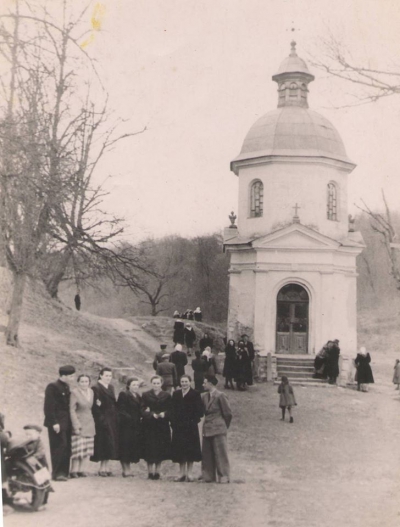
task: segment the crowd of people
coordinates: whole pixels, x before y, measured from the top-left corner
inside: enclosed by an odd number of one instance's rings
[[[177,310],[174,311],[173,318],[187,320],[193,320],[198,322],[202,322],[203,318],[202,312],[200,307],[198,307],[194,310],[188,309],[184,312],[181,313]]]
[[[253,343],[249,339],[248,335],[243,334],[237,345],[233,339],[229,340],[225,348],[225,359],[223,371],[223,375],[225,379],[225,389],[234,389],[234,385],[233,382],[236,382],[237,389],[240,391],[245,391],[247,387],[253,385],[253,379],[255,352]]]
[[[226,395],[216,389],[217,377],[205,374],[202,383],[203,395],[191,387],[192,377],[183,373],[179,378],[179,386],[171,393],[162,376],[156,374],[150,378],[151,389],[141,393],[139,378],[133,377],[127,380],[125,389],[116,396],[112,380],[112,370],[106,367],[101,369],[97,382],[91,386],[91,378],[86,374],[79,375],[75,386],[75,369],[72,365],[59,368],[59,378],[46,387],[44,408],[45,418],[44,423],[48,430],[51,456],[52,478],[57,481],[66,481],[70,478],[87,477],[90,461],[99,463],[98,476],[111,477],[110,460],[119,460],[122,468],[122,477],[132,476],[131,465],[143,460],[147,463],[148,479],[159,481],[162,461],[171,460],[179,465],[180,473],[177,482],[193,481],[193,463],[202,461],[202,479],[206,482],[228,483],[230,478],[226,436],[232,417],[232,413]],[[198,424],[204,416],[202,448],[201,447]],[[175,368],[175,364],[162,360],[158,365],[166,364]]]

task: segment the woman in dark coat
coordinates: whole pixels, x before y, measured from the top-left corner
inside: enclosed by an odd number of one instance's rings
[[[195,355],[195,359],[193,359],[191,365],[194,372],[194,376],[195,390],[202,394],[204,389],[203,386],[205,371],[207,367],[207,363],[201,357],[201,352],[196,350]]]
[[[357,370],[355,379],[358,385],[357,390],[360,391],[367,392],[368,390],[367,384],[374,383],[374,380],[370,364],[371,360],[370,354],[367,352],[365,347],[361,347],[359,352],[356,357],[355,363]]]
[[[112,372],[110,368],[103,368],[100,372],[99,379],[96,385],[92,387],[94,394],[94,398],[92,411],[95,422],[96,433],[94,443],[94,453],[90,460],[97,462],[100,461],[100,468],[99,475],[104,477],[113,475],[108,467],[110,460],[115,460],[119,458],[118,435],[118,414],[117,405],[114,388],[110,383],[112,378]]]
[[[326,369],[326,373],[330,384],[336,384],[336,380],[339,374],[339,361],[340,349],[338,345],[339,341],[335,340],[336,341],[328,341],[327,346]]]
[[[162,390],[162,378],[157,375],[151,378],[152,389],[142,394],[143,433],[144,437],[143,459],[147,462],[148,470],[148,478],[156,480],[160,479],[160,470],[162,461],[171,459],[171,437],[169,423],[171,411],[171,395],[167,392]]]
[[[243,340],[240,340],[238,344],[237,359],[237,368],[236,375],[235,379],[237,384],[237,388],[239,391],[243,391],[246,389],[246,385],[253,385],[252,369],[252,365],[250,357]]]
[[[237,355],[235,343],[234,339],[230,339],[227,344],[225,350],[225,358],[223,371],[223,375],[225,378],[225,388],[229,388],[234,389],[233,380],[235,378],[237,369]]]
[[[202,352],[208,347],[211,349],[213,346],[213,339],[207,334],[209,333],[204,333],[204,335],[202,339],[200,339],[199,343],[200,351]]]
[[[139,387],[140,383],[138,378],[133,377],[128,379],[126,386],[126,390],[120,393],[118,398],[119,434],[119,456],[123,473],[123,477],[127,477],[131,476],[130,463],[138,463],[142,455],[142,427],[141,422],[142,418],[141,409],[141,397],[139,393]]]
[[[185,326],[183,321],[179,319],[175,321],[174,328],[173,340],[174,344],[179,344],[184,345],[185,335]]]
[[[172,425],[172,443],[171,447],[172,455],[172,461],[180,464],[180,476],[176,481],[180,482],[189,481],[193,481],[192,474],[193,462],[202,461],[198,424],[203,416],[203,406],[200,394],[190,387],[191,380],[190,376],[185,375],[181,377],[181,390],[177,390],[173,393],[172,398],[171,427]]]

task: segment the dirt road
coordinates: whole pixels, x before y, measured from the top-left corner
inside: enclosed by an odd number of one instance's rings
[[[58,524],[81,527],[134,525],[138,527],[166,526],[249,527],[257,526],[336,527],[398,527],[400,523],[400,464],[398,451],[400,394],[388,383],[374,386],[368,394],[336,387],[316,388],[296,388],[297,405],[294,424],[280,421],[276,386],[258,384],[245,393],[227,391],[235,414],[229,436],[232,470],[232,484],[226,485],[172,482],[179,469],[171,463],[164,463],[161,482],[147,481],[144,463],[135,466],[135,478],[122,479],[118,462],[114,466],[116,477],[110,478],[93,477],[54,484],[56,489],[46,510],[34,514],[17,512],[5,518],[5,527],[53,527]],[[200,466],[195,469],[200,475]]]

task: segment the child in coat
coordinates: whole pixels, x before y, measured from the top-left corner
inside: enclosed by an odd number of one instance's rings
[[[289,415],[290,419],[290,423],[294,422],[291,412],[293,406],[297,405],[293,389],[289,382],[288,378],[285,376],[281,376],[281,383],[278,388],[278,392],[280,395],[279,405],[282,412],[282,416],[281,420],[285,420],[285,413],[287,408]]]

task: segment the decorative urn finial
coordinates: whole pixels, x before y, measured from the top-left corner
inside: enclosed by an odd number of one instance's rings
[[[230,228],[232,228],[236,229],[238,227],[235,224],[237,217],[234,213],[234,211],[233,210],[229,216],[229,218],[231,223]]]

